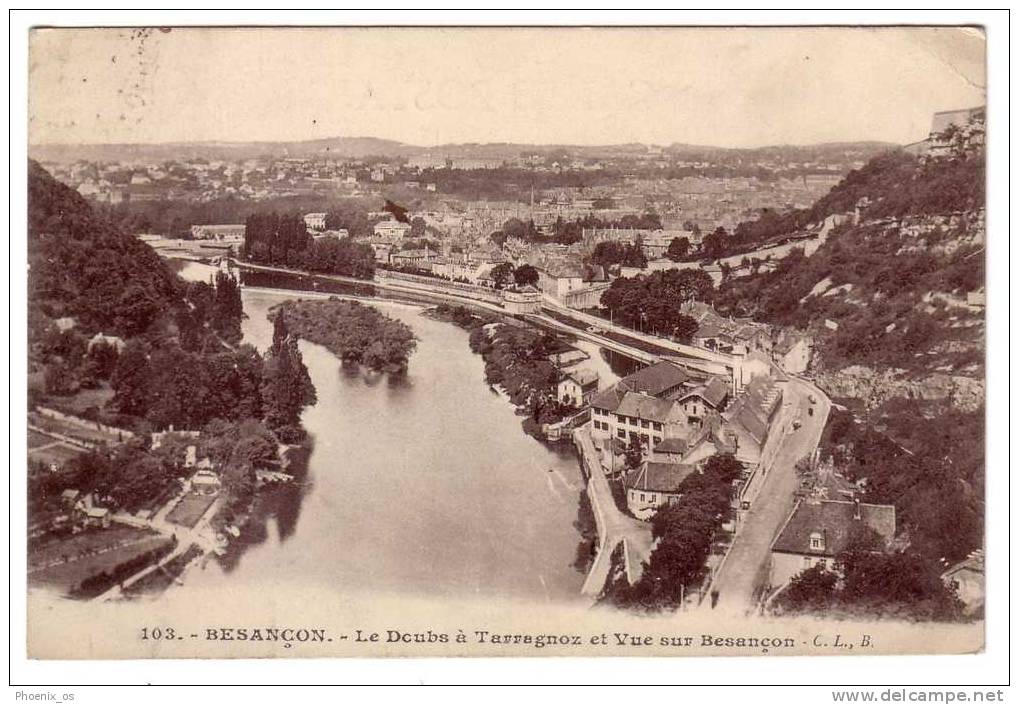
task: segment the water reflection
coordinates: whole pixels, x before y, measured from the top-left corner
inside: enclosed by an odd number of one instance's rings
[[[301,418],[309,436],[309,447],[291,452],[290,470],[298,479],[292,484],[266,488],[257,499],[252,520],[225,556],[189,573],[177,592],[210,587],[258,596],[274,585],[273,576],[284,570],[290,578],[339,592],[389,591],[452,596],[468,594],[566,601],[577,599],[583,576],[572,568],[579,536],[575,526],[578,493],[583,485],[574,451],[567,442],[551,448],[525,435],[513,406],[484,381],[484,361],[470,351],[467,333],[453,325],[420,315],[420,308],[376,300],[371,304],[412,326],[419,342],[405,375],[366,374],[357,366],[345,365],[322,347],[302,341],[300,347],[319,399]],[[271,342],[272,330],[265,314],[289,295],[246,287],[242,294],[247,318],[241,323],[245,341],[264,351]],[[615,380],[620,361],[602,355],[598,346],[581,341],[577,345],[589,354],[605,385]],[[184,268],[186,274],[207,279],[203,271]]]

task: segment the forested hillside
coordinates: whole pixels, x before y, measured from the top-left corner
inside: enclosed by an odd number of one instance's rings
[[[28,183],[28,300],[50,318],[73,316],[84,329],[120,335],[133,335],[145,331],[163,311],[178,308],[182,302],[176,278],[149,246],[124,233],[96,214],[86,200],[76,192],[55,180],[35,162],[30,161]]]
[[[802,216],[789,216],[813,223],[829,215],[853,213],[859,205],[859,219],[848,218],[809,259],[796,251],[770,271],[728,280],[720,288],[715,304],[723,311],[811,331],[819,342],[820,366],[829,371],[857,365],[897,368],[919,376],[938,372],[981,377],[983,349],[983,307],[968,295],[982,291],[984,279],[984,153],[981,141],[961,145],[941,157],[922,159],[901,152],[877,157],[860,170],[854,172]]]

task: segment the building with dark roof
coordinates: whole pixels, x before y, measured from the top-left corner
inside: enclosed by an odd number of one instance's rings
[[[731,403],[723,415],[723,432],[736,449],[737,460],[749,464],[757,464],[782,401],[782,389],[777,380],[764,376],[752,379],[742,394]]]
[[[692,378],[689,372],[675,364],[665,361],[661,361],[643,368],[625,377],[618,382],[617,386],[628,391],[645,394],[656,397],[668,396],[682,389]]]
[[[661,506],[677,501],[681,495],[680,487],[684,480],[696,471],[695,466],[668,462],[646,461],[638,467],[630,471],[626,476],[624,481],[627,495],[627,507],[634,516],[640,519],[650,519]]]
[[[678,397],[676,401],[681,405],[691,424],[700,426],[708,415],[713,412],[721,412],[729,396],[729,385],[719,377],[713,375],[705,384],[691,389]]]
[[[593,396],[590,402],[592,413],[592,435],[603,440],[614,438],[626,441],[640,441],[650,450],[667,438],[688,438],[695,429],[691,426],[687,415],[675,400],[697,383],[688,372],[674,364],[663,361],[644,368],[622,379],[612,387]]]
[[[773,542],[771,548],[770,586],[775,587],[785,585],[792,577],[819,564],[830,570],[837,570],[836,560],[851,544],[860,549],[881,552],[888,550],[896,530],[895,506],[862,503],[858,501],[820,500],[808,499],[798,502]]]

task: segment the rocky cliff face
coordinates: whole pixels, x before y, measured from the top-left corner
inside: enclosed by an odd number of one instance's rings
[[[985,401],[985,380],[967,376],[936,373],[920,377],[908,377],[903,370],[893,369],[880,372],[864,366],[851,366],[835,371],[820,371],[816,377],[817,385],[831,397],[860,399],[868,409],[874,409],[894,398],[916,399],[927,401],[946,401],[962,411],[974,411]]]

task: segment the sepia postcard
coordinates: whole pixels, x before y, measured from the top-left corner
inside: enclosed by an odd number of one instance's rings
[[[26,576],[29,659],[128,659],[503,656],[801,656],[980,653],[985,647],[985,563],[985,533],[985,265],[986,33],[978,27],[34,27],[29,35],[28,146],[27,178],[27,497]]]

